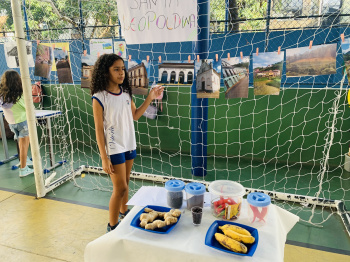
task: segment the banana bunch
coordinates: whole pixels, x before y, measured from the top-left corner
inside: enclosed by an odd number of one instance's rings
[[[229,224],[227,224],[220,227],[218,228],[221,229],[224,234],[218,233],[215,234],[215,237],[218,242],[225,247],[232,251],[240,253],[247,253],[248,249],[245,244],[251,244],[255,242],[255,237],[251,236],[250,232],[245,229],[241,228],[241,227]]]

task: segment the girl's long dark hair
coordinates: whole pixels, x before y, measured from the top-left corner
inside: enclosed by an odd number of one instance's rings
[[[115,61],[120,60],[124,62],[124,60],[119,56],[115,54],[105,54],[101,56],[100,56],[96,62],[93,69],[91,85],[90,84],[91,95],[94,95],[96,93],[107,89],[109,81],[109,69],[113,64]],[[126,69],[125,70],[125,78],[122,84],[123,91],[127,93],[132,97],[132,92],[131,88],[129,84],[128,75]]]
[[[0,83],[0,96],[2,99],[4,104],[5,103],[16,103],[21,97],[23,93],[21,78],[18,72],[13,70],[8,70],[2,75]]]

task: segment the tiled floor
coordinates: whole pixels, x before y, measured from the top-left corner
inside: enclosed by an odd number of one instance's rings
[[[15,164],[17,160],[0,166],[0,261],[34,261],[83,261],[84,249],[87,244],[105,233],[108,216],[108,204],[110,192],[97,190],[88,190],[75,186],[73,182],[67,182],[40,199],[36,199],[34,178],[32,175],[24,178],[19,178],[17,170],[11,170],[11,165]],[[288,262],[303,261],[309,262],[324,261],[350,261],[350,238],[345,231],[341,220],[336,216],[332,216],[332,218],[324,223],[322,229],[305,223],[298,223],[288,234],[284,261]],[[79,177],[81,183],[87,177]],[[14,150],[10,140],[11,154]],[[0,150],[0,160],[4,153]]]

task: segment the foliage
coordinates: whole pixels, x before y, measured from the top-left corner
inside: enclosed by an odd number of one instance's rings
[[[278,79],[273,79],[273,80],[266,83],[266,85],[272,86],[278,88],[280,88],[281,82],[281,81],[276,80]]]
[[[28,24],[31,31],[35,34],[34,38],[38,39],[53,38],[60,38],[65,37],[70,38],[71,28],[78,30],[80,25],[90,26],[111,25],[117,25],[118,21],[117,6],[116,1],[102,0],[95,1],[85,0],[81,0],[83,22],[80,18],[79,0],[26,0],[26,9],[28,20]],[[6,31],[13,30],[13,21],[10,0],[0,0],[0,11],[3,10],[9,15],[5,29]],[[107,37],[113,27],[105,27],[99,30],[90,30],[88,35],[85,37]]]
[[[4,30],[5,31],[13,31],[13,27],[12,22],[13,21],[11,7],[10,0],[1,0],[0,3],[0,16],[3,17],[8,16],[4,25],[0,25],[0,31]],[[6,19],[4,18],[3,18],[4,20]]]
[[[249,19],[264,18],[266,14],[267,4],[267,0],[260,0],[256,1],[252,0],[235,0],[237,5],[238,11],[238,19]],[[209,2],[211,6],[210,8],[211,12],[210,13],[210,21],[225,21],[225,11],[228,7],[224,3],[228,0],[213,0]],[[240,22],[239,30],[257,30],[264,29],[266,21],[264,20],[259,20],[255,21],[250,21]],[[224,23],[220,23],[220,25],[216,25],[215,29],[220,29],[224,30]]]

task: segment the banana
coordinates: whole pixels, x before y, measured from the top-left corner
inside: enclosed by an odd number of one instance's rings
[[[247,253],[248,250],[246,246],[243,244],[224,235],[220,233],[215,233],[215,237],[218,242],[223,246],[232,251],[240,253]]]
[[[218,228],[220,228],[223,232],[223,229],[229,229],[234,231],[243,235],[251,236],[250,232],[247,230],[241,227],[234,225],[228,224],[226,224],[224,225]]]
[[[250,235],[251,236],[241,234],[234,231],[229,228],[224,228],[222,229],[220,228],[226,236],[231,238],[237,241],[242,242],[246,244],[251,244],[255,242],[255,238],[254,237]]]

